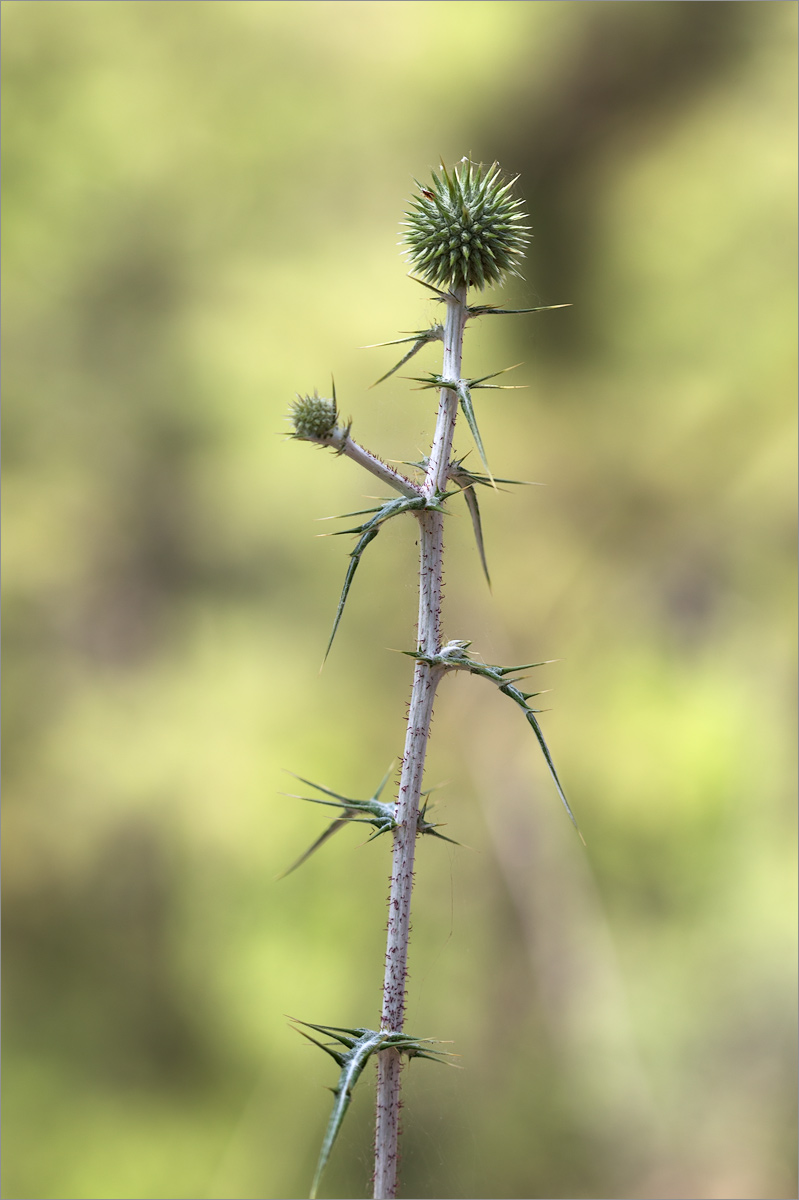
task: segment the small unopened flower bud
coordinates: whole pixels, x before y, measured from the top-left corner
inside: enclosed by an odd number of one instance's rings
[[[316,440],[328,437],[336,427],[338,412],[335,399],[320,398],[315,390],[313,396],[300,396],[291,404],[290,419],[295,427],[293,437],[302,440]]]
[[[435,175],[429,188],[418,184],[420,191],[407,215],[404,243],[414,269],[430,283],[451,288],[474,287],[481,289],[488,285],[500,283],[506,274],[514,273],[529,241],[528,227],[522,224],[525,218],[520,209],[522,202],[512,197],[510,190],[515,180],[504,181],[495,162],[488,171],[465,158],[450,175],[442,163],[441,176]]]

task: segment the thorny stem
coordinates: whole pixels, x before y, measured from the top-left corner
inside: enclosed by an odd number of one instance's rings
[[[397,825],[394,838],[381,1028],[397,1033],[403,1030],[407,973],[407,963],[417,819],[435,693],[443,668],[416,660],[396,812]],[[394,1200],[397,1184],[401,1057],[393,1048],[378,1055],[374,1192],[375,1200]],[[440,617],[443,568],[443,513],[423,509],[416,515],[419,522],[420,576],[417,645],[420,652],[434,657],[441,649]],[[422,493],[430,499],[445,491],[458,405],[458,394],[447,388],[441,390],[436,428]],[[460,379],[463,333],[467,317],[466,288],[460,288],[447,299],[442,379]]]
[[[423,493],[419,486],[394,469],[353,440],[346,431],[342,438],[339,452],[361,465],[397,491],[410,498],[417,497]]]
[[[332,448],[339,454],[348,457],[394,489],[409,498],[415,498],[425,495],[425,490],[353,440],[349,432],[349,426],[336,425],[331,431],[321,436],[304,433],[303,439],[319,446]]]

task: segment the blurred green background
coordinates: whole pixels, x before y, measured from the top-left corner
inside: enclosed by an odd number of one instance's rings
[[[527,390],[477,393],[479,422],[493,471],[546,485],[481,496],[494,594],[483,583],[465,509],[449,519],[445,629],[494,663],[557,658],[534,677],[550,694],[542,723],[589,847],[574,836],[522,714],[481,680],[455,677],[439,693],[428,772],[438,818],[464,849],[427,839],[419,847],[407,1028],[453,1041],[463,1071],[416,1063],[405,1075],[402,1195],[421,1197],[796,1197],[795,1173],[795,111],[797,6],[793,3],[543,3],[19,2],[3,3],[5,752],[4,1197],[287,1197],[307,1195],[336,1068],[288,1028],[285,1014],[323,1023],[375,1025],[379,1012],[389,845],[347,829],[287,880],[274,881],[322,829],[326,811],[280,795],[297,789],[286,769],[354,797],[368,797],[401,747],[409,682],[416,599],[413,523],[393,522],[366,554],[325,672],[318,673],[352,542],[317,538],[316,518],[360,508],[378,488],[352,464],[283,437],[293,394],[335,385],[358,440],[389,459],[417,458],[429,443],[436,399],[398,377],[367,391],[397,356],[363,347],[427,325],[437,306],[407,275],[395,243],[413,179],[466,154],[518,174],[535,233],[524,276],[488,300],[574,307],[469,326],[464,369],[473,377],[522,360],[512,379]],[[372,1073],[367,1071],[322,1188],[325,1196],[369,1195]],[[434,346],[412,364],[435,370]]]

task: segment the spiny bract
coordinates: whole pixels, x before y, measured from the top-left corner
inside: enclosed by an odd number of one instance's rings
[[[513,197],[510,190],[517,177],[504,182],[496,162],[487,170],[465,157],[451,175],[442,163],[440,176],[435,174],[429,187],[416,182],[421,194],[413,200],[405,222],[404,244],[414,269],[428,282],[450,288],[473,287],[481,289],[488,285],[500,283],[507,273],[517,274],[516,268],[529,241],[528,226],[521,224],[526,215],[520,211],[522,201]]]
[[[290,419],[295,427],[293,436],[301,440],[306,440],[326,437],[335,429],[338,416],[338,412],[335,399],[320,398],[316,392],[312,396],[300,396],[291,404]]]

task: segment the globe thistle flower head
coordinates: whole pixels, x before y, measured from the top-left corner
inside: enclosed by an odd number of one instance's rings
[[[320,398],[315,390],[313,396],[298,396],[291,406],[289,417],[294,427],[292,436],[300,440],[314,440],[328,437],[335,429],[338,417],[336,399]]]
[[[465,157],[452,173],[442,164],[440,175],[434,175],[429,187],[416,182],[421,194],[414,198],[406,215],[403,243],[414,270],[429,283],[454,289],[464,287],[482,288],[501,282],[507,273],[514,274],[530,239],[521,200],[513,197],[511,190],[516,178],[504,181],[496,162],[487,170]]]

